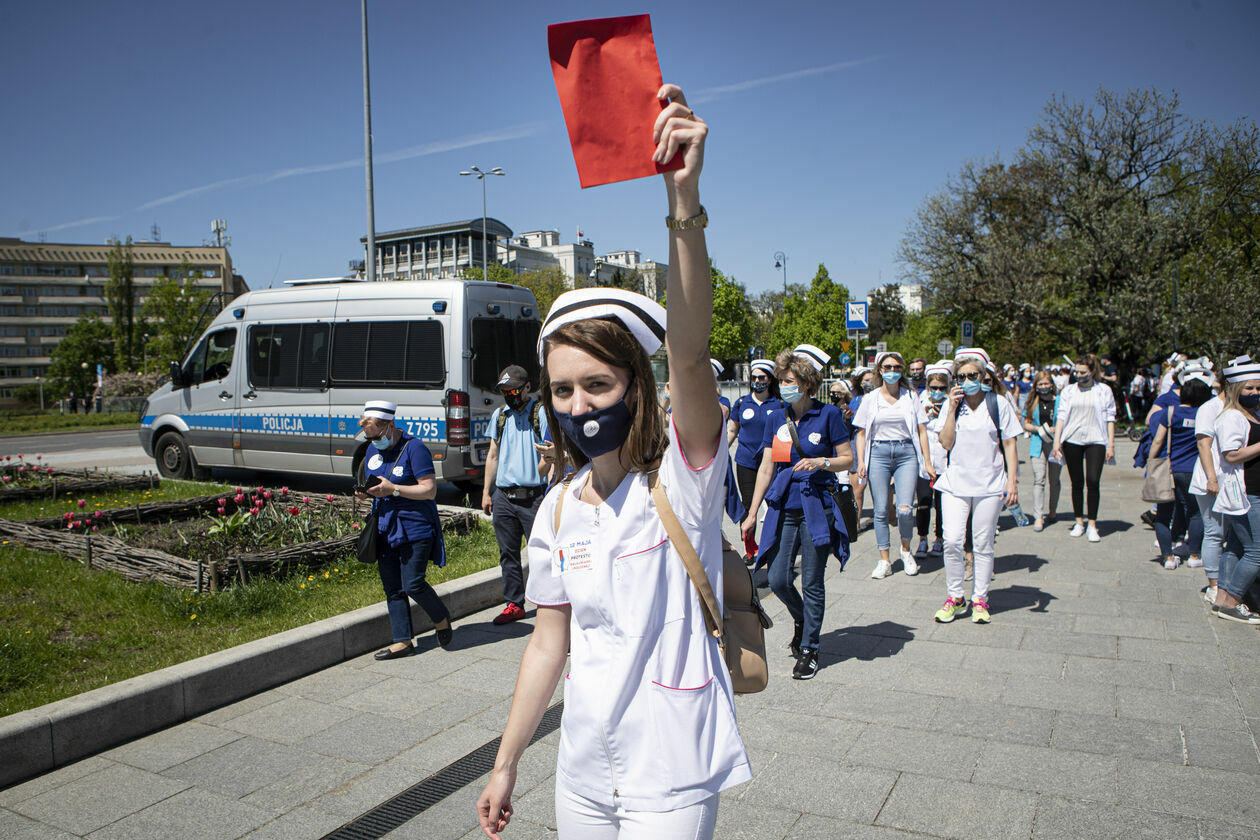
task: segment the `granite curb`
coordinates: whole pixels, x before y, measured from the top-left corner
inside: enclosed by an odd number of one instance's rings
[[[382,602],[31,709],[0,719],[0,787],[5,787],[285,683],[372,650],[389,638],[388,614]],[[456,620],[490,607],[502,601],[501,573],[497,566],[434,587]],[[413,626],[418,635],[432,628],[427,614],[412,604]]]

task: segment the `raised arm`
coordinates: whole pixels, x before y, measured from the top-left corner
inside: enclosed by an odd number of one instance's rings
[[[693,225],[686,230],[669,230],[669,264],[667,290],[667,344],[672,415],[686,461],[697,466],[706,464],[717,454],[722,436],[723,417],[715,394],[708,342],[712,327],[713,307],[709,260],[703,226]],[[687,106],[682,90],[668,83],[658,91],[658,98],[669,101],[654,125],[654,138],[657,142],[655,161],[665,163],[677,152],[683,155],[684,168],[664,173],[670,219],[678,221],[693,219],[701,213],[699,182],[708,127]]]

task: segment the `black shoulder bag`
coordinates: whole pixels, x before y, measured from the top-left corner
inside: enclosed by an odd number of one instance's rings
[[[370,511],[364,518],[356,543],[356,556],[361,563],[373,564],[378,560],[378,544],[379,540],[378,527],[377,500],[373,499]],[[360,484],[366,484],[366,457],[360,464],[360,477],[364,479]],[[396,467],[410,441],[408,440],[404,445],[394,463]]]
[[[835,486],[829,490],[842,516],[850,542],[856,541],[857,536],[859,518],[851,486],[846,483],[841,483],[837,480]],[[790,407],[785,412],[785,417],[795,450],[799,458],[807,457],[801,448],[796,425],[790,414]]]

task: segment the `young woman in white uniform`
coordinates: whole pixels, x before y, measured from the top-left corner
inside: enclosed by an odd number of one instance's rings
[[[681,146],[685,168],[664,174],[669,207],[668,328],[664,309],[647,297],[616,289],[595,288],[570,291],[556,299],[540,333],[542,395],[558,450],[578,467],[571,480],[552,488],[541,505],[528,545],[530,573],[525,596],[538,606],[535,628],[522,660],[512,706],[492,775],[477,803],[483,833],[495,839],[510,820],[518,762],[538,724],[569,659],[555,796],[558,835],[573,840],[711,838],[721,790],[751,779],[751,768],[736,726],[731,681],[716,640],[706,630],[700,603],[682,561],[669,541],[650,493],[649,480],[657,480],[700,557],[716,593],[722,593],[721,531],[726,463],[721,457],[724,428],[706,352],[712,323],[712,293],[698,185],[707,126],[693,116],[677,86],[665,85],[659,95],[670,100],[657,121],[658,159],[667,161]],[[657,409],[650,357],[668,336],[672,418]]]
[[[932,423],[938,428],[940,445],[949,452],[948,465],[936,482],[936,489],[941,491],[947,599],[934,618],[945,624],[966,612],[963,547],[969,515],[972,522],[974,565],[972,622],[989,624],[990,614],[987,599],[994,567],[994,540],[998,518],[1004,504],[1017,504],[1017,457],[1014,439],[1022,432],[1014,407],[1003,397],[994,395],[997,423],[988,405],[989,394],[981,390],[987,356],[978,348],[968,348],[956,354],[949,404]]]
[[[1060,390],[1052,458],[1064,462],[1069,473],[1073,510],[1076,522],[1069,535],[1075,538],[1085,534],[1089,542],[1098,542],[1100,538],[1096,522],[1099,507],[1101,475],[1105,463],[1114,459],[1114,442],[1116,407],[1111,388],[1100,383],[1101,371],[1097,358],[1092,354],[1084,354],[1077,359],[1074,372],[1077,381]]]

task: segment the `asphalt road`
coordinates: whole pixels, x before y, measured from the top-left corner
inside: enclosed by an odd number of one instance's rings
[[[0,456],[22,454],[27,461],[67,469],[100,468],[116,472],[137,473],[156,470],[155,462],[139,445],[138,428],[91,430],[0,437]],[[352,477],[334,477],[248,470],[215,468],[211,470],[212,479],[232,484],[288,485],[296,490],[311,492],[349,492],[353,483]],[[439,482],[436,501],[440,504],[464,505],[465,493],[448,482]],[[479,501],[479,497],[471,500],[474,507]]]

